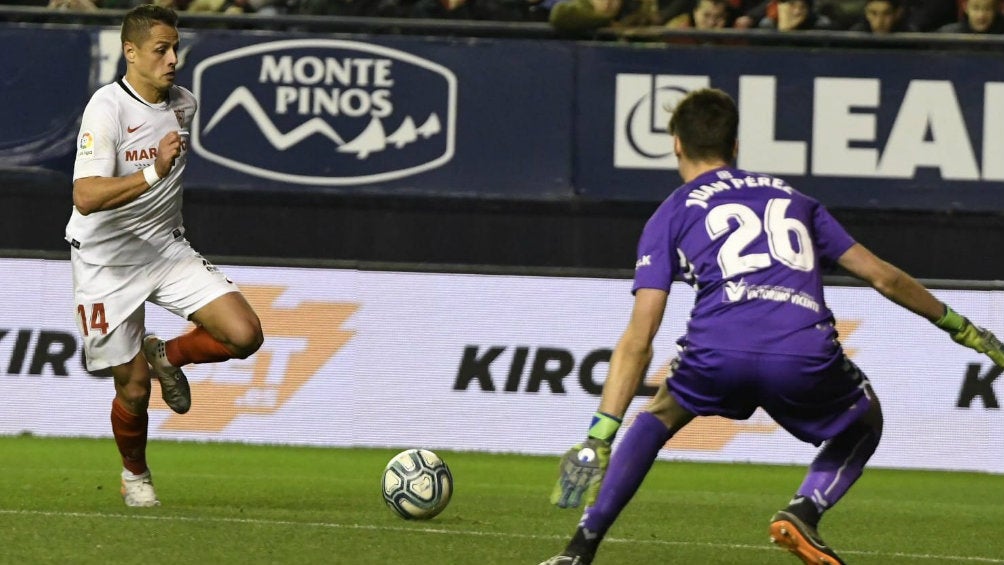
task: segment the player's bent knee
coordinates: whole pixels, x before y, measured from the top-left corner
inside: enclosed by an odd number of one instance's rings
[[[239,333],[231,338],[230,343],[233,354],[236,358],[245,359],[259,350],[264,341],[264,337],[260,325],[254,324],[248,324]]]
[[[140,414],[146,410],[151,392],[151,377],[145,357],[138,353],[129,363],[111,367],[112,374],[117,398],[133,413]]]
[[[118,387],[116,394],[119,402],[123,404],[128,412],[139,415],[144,413],[148,407],[151,394],[150,389],[139,386],[128,386],[124,387]]]

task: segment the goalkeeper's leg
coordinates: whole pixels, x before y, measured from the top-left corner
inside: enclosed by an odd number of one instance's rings
[[[824,444],[810,467],[802,484],[786,509],[778,512],[771,521],[771,539],[786,548],[807,563],[831,563],[835,565],[843,563],[834,551],[827,546],[818,533],[818,524],[823,514],[840,500],[862,474],[865,466],[875,451],[881,438],[883,421],[880,404],[870,387],[866,386],[866,392],[870,400],[869,410],[858,420]]]
[[[661,449],[673,435],[695,416],[680,407],[663,383],[654,399],[635,419],[625,433],[620,443],[613,453],[594,505],[587,508],[573,537],[566,548],[565,555],[580,557],[585,564],[591,562],[601,541],[610,527],[638,489]]]
[[[810,466],[807,474],[794,498],[812,501],[805,516],[799,516],[812,525],[816,524],[823,512],[830,508],[842,498],[861,475],[865,466],[877,448],[882,434],[883,420],[880,404],[870,386],[866,386],[866,393],[870,401],[869,410],[846,429],[825,443]]]

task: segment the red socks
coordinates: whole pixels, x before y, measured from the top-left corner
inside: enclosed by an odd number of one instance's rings
[[[199,326],[188,333],[167,341],[165,347],[167,359],[175,368],[191,363],[208,363],[228,360],[234,357],[231,351],[213,337],[203,327]]]
[[[148,414],[136,415],[129,412],[116,396],[112,403],[111,420],[113,434],[125,468],[135,475],[143,474],[148,469],[145,457],[145,451],[147,442]]]

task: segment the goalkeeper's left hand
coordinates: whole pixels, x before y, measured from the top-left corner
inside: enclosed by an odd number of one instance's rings
[[[952,339],[956,342],[986,355],[998,366],[1004,367],[1004,346],[998,338],[990,331],[973,324],[965,317],[955,312],[945,304],[945,313],[943,317],[936,321],[935,325],[949,333]]]
[[[583,500],[588,507],[594,503],[609,461],[611,450],[610,442],[590,437],[584,443],[575,445],[566,452],[560,462],[560,475],[550,497],[551,503],[561,508],[576,508]]]

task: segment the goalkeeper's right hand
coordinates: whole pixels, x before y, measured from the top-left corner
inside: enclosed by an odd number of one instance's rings
[[[934,322],[936,326],[948,332],[954,341],[965,346],[985,354],[992,359],[994,363],[1000,367],[1004,367],[1004,346],[998,338],[990,331],[973,324],[965,317],[952,310],[949,306],[945,305],[945,314],[938,320]]]
[[[565,453],[560,462],[559,477],[550,497],[551,503],[561,508],[576,508],[584,501],[586,506],[591,506],[595,501],[610,458],[612,443],[621,424],[621,419],[602,412],[596,412],[593,416],[585,442],[574,446]]]
[[[608,442],[590,437],[584,443],[575,445],[566,452],[560,461],[559,477],[550,497],[551,503],[561,508],[576,508],[584,501],[586,506],[592,505],[595,501],[610,458],[611,447]]]

